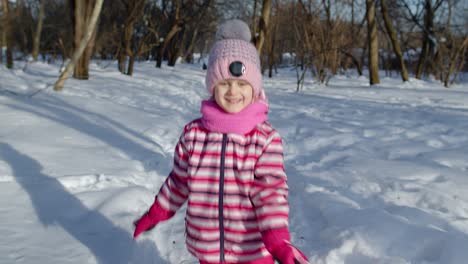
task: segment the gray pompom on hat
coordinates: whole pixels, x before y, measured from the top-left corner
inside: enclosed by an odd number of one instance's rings
[[[225,39],[240,39],[249,42],[251,41],[251,32],[248,26],[245,22],[242,21],[237,19],[232,19],[234,20],[229,20],[222,24],[219,28],[216,33],[216,39],[217,41]]]
[[[208,67],[205,82],[208,91],[213,94],[214,87],[219,81],[233,79],[246,80],[253,88],[255,97],[260,101],[267,103],[267,99],[263,88],[260,59],[256,48],[251,42],[251,33],[248,25],[241,20],[235,19],[227,21],[220,25],[216,33],[216,41],[211,49],[209,56]]]

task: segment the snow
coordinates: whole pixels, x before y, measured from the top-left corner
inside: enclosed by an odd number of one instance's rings
[[[58,76],[60,65],[18,62],[12,71],[0,65],[0,234],[0,263],[187,263],[198,263],[184,248],[184,208],[171,220],[161,224],[134,242],[131,237],[133,230],[132,222],[147,209],[171,168],[174,147],[184,125],[199,115],[200,101],[208,97],[204,87],[204,72],[199,65],[179,65],[156,69],[153,62],[138,62],[133,78],[119,74],[114,63],[95,61],[91,66],[90,81],[68,80],[62,93],[57,93],[50,88]],[[290,228],[294,244],[302,250],[314,264],[401,264],[464,263],[468,257],[468,127],[468,86],[466,82],[445,89],[439,82],[412,79],[406,83],[401,82],[399,76],[381,78],[381,84],[369,87],[367,78],[352,75],[334,76],[327,87],[315,83],[308,77],[302,92],[296,93],[295,70],[284,68],[272,79],[265,78],[265,85],[270,104],[269,122],[283,135],[285,146],[285,164],[290,186]]]

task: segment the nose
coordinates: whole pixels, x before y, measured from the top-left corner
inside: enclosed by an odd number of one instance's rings
[[[237,94],[239,90],[237,85],[234,83],[229,83],[229,85],[227,93],[229,95],[235,95]]]

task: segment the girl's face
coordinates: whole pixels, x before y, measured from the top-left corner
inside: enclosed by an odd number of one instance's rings
[[[251,103],[252,103],[254,99],[253,94],[253,87],[247,82],[243,80],[231,79],[227,80],[223,80],[217,83],[214,88],[214,98],[217,104],[224,110],[229,113],[238,113]]]

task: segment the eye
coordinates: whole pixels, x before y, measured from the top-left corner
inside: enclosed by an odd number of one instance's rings
[[[219,81],[217,85],[220,86],[226,86],[229,84],[225,81],[220,81],[220,83]]]
[[[244,86],[248,85],[248,83],[244,81],[239,81],[238,84],[240,86]]]

